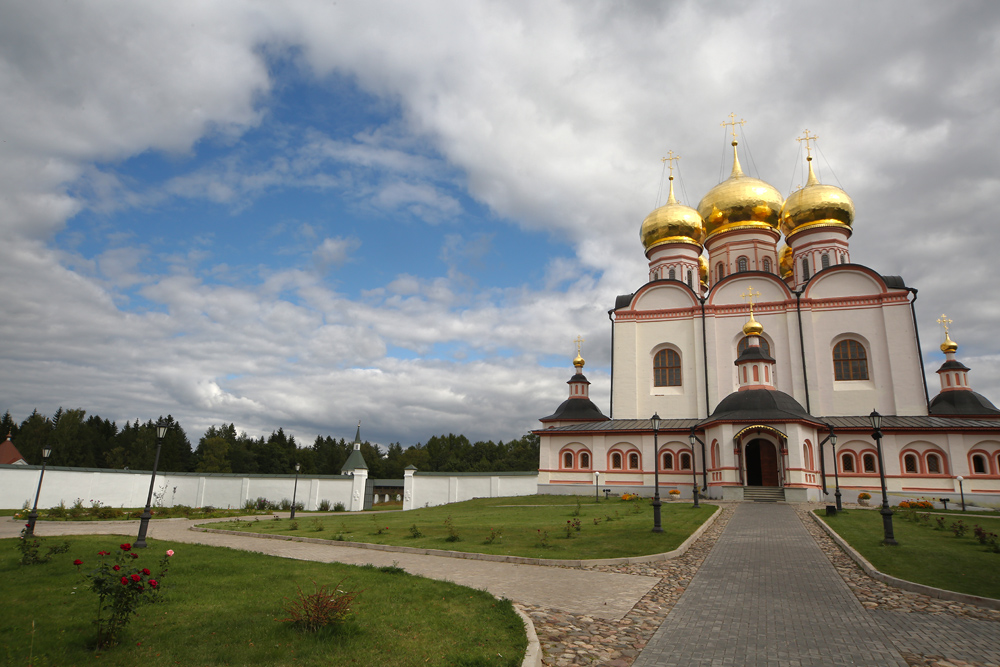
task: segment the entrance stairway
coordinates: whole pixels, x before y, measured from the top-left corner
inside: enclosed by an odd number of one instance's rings
[[[744,500],[756,502],[783,502],[785,498],[783,488],[779,487],[745,486],[744,489]]]

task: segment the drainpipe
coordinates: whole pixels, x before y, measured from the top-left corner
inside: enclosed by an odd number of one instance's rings
[[[613,372],[614,362],[614,353],[615,349],[614,342],[614,317],[613,319],[614,308],[608,311],[609,320],[611,323],[611,340],[612,344],[611,357],[611,381],[610,396],[609,419],[613,419],[613,404],[614,376]]]
[[[806,403],[806,409],[807,413],[811,414],[810,398],[808,386],[808,378],[806,362],[806,358],[804,350],[804,338],[802,322],[801,307],[801,296],[805,288],[795,292],[796,298],[796,304],[800,344],[800,348]]]
[[[929,408],[929,396],[922,350],[919,337],[919,333],[915,308],[915,302],[917,298],[917,288],[906,287],[906,289],[913,294],[913,299],[910,303],[918,355],[921,371],[921,376],[925,393],[925,400],[927,407],[928,414],[930,413]]]
[[[711,413],[709,398],[709,375],[708,366],[707,339],[705,309],[705,302],[708,297],[698,297],[701,305],[702,332],[703,344],[703,360],[705,387],[706,413],[706,419]]]

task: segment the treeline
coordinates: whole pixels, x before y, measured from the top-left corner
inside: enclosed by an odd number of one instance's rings
[[[234,424],[209,427],[194,449],[180,424],[168,415],[165,419],[170,426],[163,442],[158,470],[166,472],[209,472],[279,474],[293,473],[296,462],[301,464],[301,474],[339,474],[354,446],[349,440],[318,436],[311,446],[301,447],[280,428],[268,437],[253,438],[245,432],[238,432]],[[156,448],[155,421],[127,423],[121,428],[114,422],[92,415],[88,417],[83,409],[60,409],[50,418],[35,412],[18,425],[7,411],[0,420],[4,435],[9,432],[17,448],[29,463],[41,464],[43,446],[50,445],[53,452],[47,464],[57,466],[146,470],[152,469]],[[404,449],[398,441],[383,449],[366,441],[360,445],[372,478],[402,479],[405,467],[412,465],[422,471],[447,472],[529,471],[538,469],[539,439],[533,433],[508,442],[481,441],[472,443],[465,436],[449,434],[435,437]]]

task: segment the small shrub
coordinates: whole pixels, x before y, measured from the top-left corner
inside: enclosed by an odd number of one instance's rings
[[[939,517],[935,517],[936,527],[935,525],[935,530],[945,530],[945,518],[941,516],[937,516]]]
[[[244,503],[243,507],[244,511],[254,511],[257,509],[256,502],[251,499],[247,499]]]
[[[502,528],[497,528],[491,527],[489,535],[485,541],[485,544],[493,544],[496,542],[502,542]]]
[[[19,561],[21,565],[32,565],[45,563],[51,560],[53,555],[67,552],[69,549],[69,542],[64,542],[53,545],[45,546],[45,554],[39,553],[44,544],[44,539],[36,536],[27,537],[27,525],[22,530],[17,546],[21,554]]]
[[[340,542],[346,541],[346,537],[343,533],[339,533],[335,536],[334,540],[337,541],[342,541]]]
[[[541,529],[537,529],[537,532],[540,546],[543,548],[549,548],[550,545],[548,532]]]
[[[68,511],[70,517],[74,518],[78,518],[83,515],[84,511],[83,502],[83,498],[77,498],[74,502],[72,506]]]
[[[119,509],[111,507],[101,507],[96,510],[96,516],[101,519],[113,519],[124,516],[124,512]]]
[[[566,525],[563,527],[566,535],[566,538],[569,539],[573,537],[573,532],[572,522],[569,520],[567,520]]]
[[[66,518],[67,514],[67,510],[63,501],[60,501],[59,505],[51,508],[47,511],[47,516],[50,518]]]
[[[314,532],[322,532],[324,529],[323,524],[316,518],[314,518],[311,523],[310,530]]]
[[[578,517],[580,516],[581,512],[581,502],[579,497],[577,497],[576,500],[576,504],[575,509],[572,514],[573,516]]]
[[[292,520],[288,527],[288,530],[292,530],[293,531],[298,530],[299,526],[299,525],[298,521]]]
[[[599,517],[594,517],[593,520],[594,525],[599,525],[601,521],[601,518]]]
[[[922,513],[918,515],[920,523],[924,525],[929,525],[930,519],[930,514],[926,513]]]
[[[289,511],[292,504],[290,500],[284,497],[279,504],[280,510],[285,511]]]
[[[641,497],[637,494],[631,493],[624,493],[619,497],[623,501],[629,502],[638,500]]]
[[[274,503],[263,497],[258,497],[254,502],[254,509],[261,511],[267,511],[275,509],[277,507]]]
[[[962,520],[958,520],[958,521],[952,524],[949,528],[954,534],[957,537],[963,537],[967,531],[967,527]]]
[[[298,586],[298,599],[289,600],[284,609],[290,616],[280,621],[289,622],[306,632],[315,632],[327,626],[342,623],[350,616],[352,604],[361,591],[346,591],[341,588],[343,580],[331,589],[327,586],[320,586],[314,581],[314,592],[306,594]]]
[[[454,526],[452,518],[449,515],[444,522],[449,535],[445,538],[447,542],[456,542],[461,540],[460,536],[457,530]]]
[[[330,501],[326,499],[321,500],[318,507],[319,511],[326,512],[330,511],[331,505]]]
[[[410,535],[414,539],[423,537],[423,534],[416,525],[414,522],[409,529]]]
[[[334,512],[343,512],[345,511],[345,507],[344,503],[340,502],[338,502],[334,504],[333,509]]]
[[[899,503],[899,507],[903,509],[924,509],[928,510],[933,509],[933,505],[931,502],[924,500],[914,501],[916,500],[904,500]]]
[[[988,532],[984,529],[978,525],[973,526],[973,532],[975,537],[981,545],[986,545]]]

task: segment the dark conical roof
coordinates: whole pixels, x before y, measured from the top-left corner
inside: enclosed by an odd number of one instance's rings
[[[604,421],[608,419],[590,399],[586,398],[569,398],[562,403],[553,414],[546,417],[541,418],[540,421],[564,420],[583,421]]]
[[[930,401],[929,408],[929,414],[936,416],[1000,416],[1000,410],[990,401],[979,393],[969,390],[954,390],[941,392]]]
[[[804,420],[814,423],[822,423],[810,414],[791,396],[781,391],[765,389],[753,389],[731,393],[721,401],[708,419],[701,423],[706,424],[719,421],[795,421]]]

